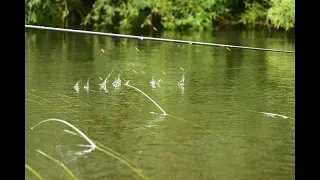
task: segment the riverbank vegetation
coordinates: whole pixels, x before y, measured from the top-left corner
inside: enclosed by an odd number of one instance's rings
[[[257,29],[266,28],[271,29],[273,28],[288,31],[295,28],[295,0],[181,0],[177,1],[173,0],[25,0],[25,23],[28,24],[52,26],[67,28],[71,26],[88,29],[134,30],[145,29],[156,30],[160,29],[177,30],[208,30],[226,26],[233,26],[243,28],[252,28]]]

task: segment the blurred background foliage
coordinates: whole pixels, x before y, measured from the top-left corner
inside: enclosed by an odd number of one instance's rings
[[[234,26],[242,28],[270,28],[282,29],[286,31],[295,28],[295,0],[178,0],[84,0],[25,0],[25,24],[43,25],[67,28],[70,26],[85,29],[107,29],[123,31],[124,30],[131,30],[148,29],[152,30],[163,29],[174,30],[172,29],[185,30],[193,29],[196,30],[205,30],[216,29],[227,26],[227,27]]]

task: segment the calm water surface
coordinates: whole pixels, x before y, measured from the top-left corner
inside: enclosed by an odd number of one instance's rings
[[[294,54],[288,54],[234,49],[230,51],[224,48],[199,46],[185,44],[167,43],[63,33],[31,30],[26,32],[25,45],[26,50],[25,69],[26,146],[25,163],[44,179],[72,179],[71,175],[58,163],[36,151],[39,150],[64,164],[78,179],[89,180],[114,179],[140,179],[137,173],[126,165],[122,160],[127,162],[141,174],[149,179],[160,180],[174,179],[189,180],[203,179],[232,180],[289,180],[294,179],[295,142],[294,137],[295,117],[294,106]],[[182,34],[165,31],[160,37],[277,49],[294,50],[294,39],[287,38],[283,33],[267,36],[257,32],[228,31]],[[77,132],[61,122],[46,122],[33,129],[29,129],[40,122],[50,118],[62,119],[70,123],[107,151],[96,149],[89,153],[80,153],[89,148],[80,146],[89,144],[86,140],[65,131]],[[125,85],[128,79],[130,84],[150,96],[169,116],[162,116],[160,109],[141,93]],[[106,90],[101,90],[98,85],[113,71],[107,82]],[[117,89],[111,84],[120,74],[121,86]],[[153,76],[156,81],[161,80],[160,85],[153,88],[149,82]],[[26,179],[38,179],[33,173],[26,169]],[[177,85],[182,78],[184,72],[184,88]],[[80,91],[76,93],[74,86],[79,80]],[[89,89],[88,93],[84,88],[89,78]],[[285,117],[268,115],[264,113],[280,114]],[[115,155],[120,158],[111,157]]]

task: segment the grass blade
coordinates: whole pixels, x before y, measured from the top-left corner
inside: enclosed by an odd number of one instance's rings
[[[69,126],[79,133],[82,137],[90,143],[91,147],[90,149],[83,151],[84,152],[88,153],[92,151],[96,148],[96,145],[83,133],[77,128],[71,124],[63,120],[59,119],[56,119],[52,118],[54,119],[49,119],[42,121],[34,126],[30,128],[32,129],[45,122],[52,121],[57,121],[65,124]]]
[[[54,158],[39,150],[36,150],[36,151],[46,157],[55,162],[64,168],[69,174],[73,179],[77,180],[77,179],[70,169],[66,167],[63,163],[58,160]]]
[[[163,115],[167,115],[167,114],[155,101],[142,91],[139,89],[133,86],[129,85],[129,81],[128,80],[125,84],[125,85],[134,89],[141,93],[145,96],[159,108],[163,113]]]
[[[43,121],[30,128],[32,129],[43,123],[50,121],[55,121],[63,123],[69,126],[79,133],[80,135],[90,143],[91,147],[91,149],[82,152],[90,152],[95,149],[97,149],[114,158],[115,158],[124,164],[128,167],[140,177],[143,179],[147,179],[147,177],[142,174],[137,168],[135,168],[128,162],[122,158],[118,156],[113,153],[99,147],[83,133],[77,128],[71,124],[63,120],[54,118],[52,119],[48,119]],[[35,150],[37,151],[41,154],[58,163],[73,177],[75,178],[75,177],[72,173],[64,164],[57,160],[51,157],[43,152],[39,150]],[[72,131],[65,130],[65,132],[71,133],[70,132]],[[77,135],[79,134],[72,133],[70,134]],[[109,148],[108,148],[108,149],[112,150]]]
[[[44,178],[32,168],[28,165],[26,163],[25,165],[26,169],[27,169],[35,175],[38,179],[43,180],[44,180]]]

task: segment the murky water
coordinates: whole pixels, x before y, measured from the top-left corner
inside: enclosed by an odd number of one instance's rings
[[[71,175],[58,163],[36,151],[39,150],[62,163],[79,179],[95,180],[108,179],[141,179],[140,173],[149,179],[161,180],[174,179],[193,180],[200,179],[239,180],[274,179],[289,180],[294,179],[294,125],[294,55],[278,53],[222,48],[115,38],[41,31],[27,31],[26,38],[25,82],[26,122],[26,164],[45,179],[72,179]],[[294,41],[284,37],[283,33],[269,38],[256,32],[238,32],[195,33],[183,35],[171,32],[164,33],[160,37],[289,50],[294,50]],[[106,152],[96,149],[89,153],[80,153],[90,148],[81,146],[90,144],[84,139],[67,132],[77,132],[63,123],[53,121],[44,123],[31,130],[30,128],[40,122],[50,118],[66,120],[80,130],[100,147],[105,146]],[[162,111],[148,98],[135,89],[125,85],[128,80],[130,85],[142,91],[158,104],[168,115],[161,115]],[[26,169],[26,179],[37,179],[36,175]],[[78,83],[78,93],[74,86]],[[130,163],[131,169],[124,161]],[[110,77],[102,84],[110,73]]]

